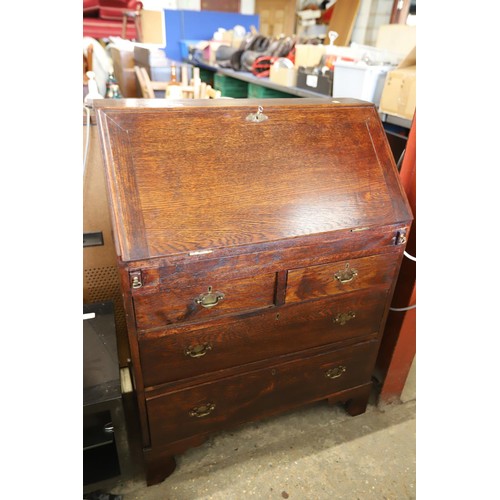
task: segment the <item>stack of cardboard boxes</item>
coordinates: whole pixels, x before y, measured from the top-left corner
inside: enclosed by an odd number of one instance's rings
[[[379,109],[380,112],[388,114],[409,120],[412,120],[416,109],[416,46],[410,52],[396,68],[388,73],[382,93]]]
[[[416,48],[415,27],[403,25],[385,25],[380,28],[376,46],[366,46],[353,43],[349,46],[297,44],[295,48],[295,65],[276,64],[271,67],[270,80],[280,85],[297,87],[335,97],[350,97],[372,102],[378,106],[380,112],[412,121],[416,105]]]

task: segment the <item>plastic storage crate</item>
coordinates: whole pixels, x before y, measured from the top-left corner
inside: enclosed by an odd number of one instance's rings
[[[189,59],[189,54],[190,48],[197,45],[201,40],[181,40],[177,43],[179,43],[180,50],[181,60],[186,61],[190,60]]]
[[[297,96],[269,88],[253,83],[248,83],[248,98],[288,98],[297,97]]]
[[[297,75],[297,87],[319,93],[325,95],[331,96],[333,91],[333,71],[330,70],[325,72],[325,74],[318,73],[314,73],[313,68],[309,68],[299,67]]]
[[[356,63],[344,61],[339,61],[335,63],[333,83],[333,97],[347,97],[360,99],[379,105],[382,92],[388,71],[395,68],[393,65],[369,65],[361,63]]]
[[[200,80],[214,87],[214,71],[208,70],[209,69],[200,68]]]
[[[248,94],[248,83],[228,76],[222,74],[216,73],[214,76],[214,81],[213,86],[215,90],[220,90],[223,97],[246,98]]]

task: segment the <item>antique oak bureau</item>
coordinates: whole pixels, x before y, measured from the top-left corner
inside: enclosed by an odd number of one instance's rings
[[[378,350],[412,217],[379,116],[373,104],[350,99],[287,99],[253,100],[103,100],[94,102],[106,173],[111,216],[127,321],[133,379],[139,405],[147,484],[159,483],[175,470],[175,455],[202,443],[212,433],[321,400],[343,404],[352,416],[365,412]]]

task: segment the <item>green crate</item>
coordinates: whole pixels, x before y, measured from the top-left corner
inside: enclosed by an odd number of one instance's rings
[[[285,98],[298,97],[295,95],[291,94],[258,85],[259,84],[250,83],[248,86],[248,98]]]
[[[214,76],[214,80],[213,89],[221,91],[221,97],[246,98],[248,93],[248,83],[222,74],[216,73]]]
[[[214,83],[214,71],[209,70],[202,68],[200,68],[200,78],[201,82],[207,83],[213,87]]]

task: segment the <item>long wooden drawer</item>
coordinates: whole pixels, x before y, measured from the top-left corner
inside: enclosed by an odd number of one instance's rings
[[[188,286],[170,288],[167,283],[157,292],[149,292],[134,294],[133,298],[137,328],[142,331],[178,322],[204,320],[230,313],[268,307],[274,304],[276,273],[271,273],[239,279],[230,280],[219,278],[215,275],[203,281],[192,283]]]
[[[151,386],[290,353],[353,338],[365,336],[378,331],[384,310],[387,291],[383,288],[369,291],[348,294],[334,299],[321,300],[300,304],[295,304],[251,315],[199,324],[171,328],[164,330],[139,334],[139,346],[145,386]]]
[[[211,432],[233,425],[287,410],[293,407],[329,397],[342,390],[370,382],[377,351],[378,342],[372,341],[324,354],[304,358],[208,383],[147,399],[147,408],[149,419],[152,447],[202,433]]]
[[[393,279],[399,259],[399,255],[390,253],[343,261],[291,270],[288,273],[286,293],[286,303],[295,302],[354,291],[382,285],[389,286]]]

